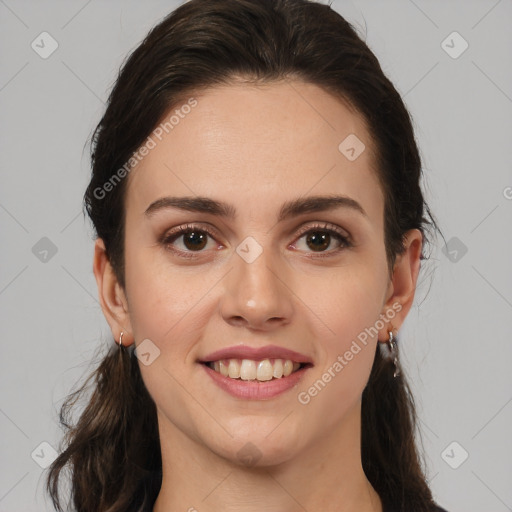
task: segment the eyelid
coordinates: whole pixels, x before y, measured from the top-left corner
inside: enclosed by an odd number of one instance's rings
[[[300,228],[295,238],[299,238],[306,233],[312,230],[318,229],[319,230],[334,231],[340,236],[344,238],[349,242],[352,243],[352,238],[350,234],[345,230],[341,228],[334,224],[327,222],[323,221],[323,222],[316,223],[313,225],[307,225]]]
[[[165,243],[165,241],[178,236],[190,231],[198,231],[205,232],[213,238],[217,237],[220,238],[220,234],[213,226],[205,225],[198,223],[186,223],[188,224],[181,225],[164,232],[164,233],[160,238],[160,242]]]

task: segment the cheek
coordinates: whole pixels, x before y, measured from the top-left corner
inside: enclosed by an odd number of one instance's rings
[[[309,428],[323,429],[338,426],[344,417],[353,417],[349,413],[359,406],[362,393],[368,381],[375,355],[377,340],[377,331],[372,330],[380,316],[380,305],[376,297],[381,292],[376,287],[376,281],[369,275],[356,274],[352,277],[345,276],[330,282],[328,297],[318,302],[318,315],[324,322],[328,328],[328,336],[322,335],[327,329],[322,329],[322,334],[319,333],[319,363],[297,392],[297,399],[306,412]],[[326,416],[325,411],[330,411]]]
[[[319,353],[318,357],[319,363],[308,381],[300,389],[307,394],[303,401],[315,402],[318,407],[327,407],[333,403],[354,404],[359,398],[367,382],[374,359],[379,329],[376,324],[380,317],[381,305],[379,298],[383,292],[379,278],[367,268],[352,266],[333,275],[329,280],[324,282],[324,291],[311,295],[308,305],[316,317],[320,318],[321,322],[315,321],[320,326],[317,333]]]
[[[165,259],[155,248],[147,249],[138,249],[131,246],[127,239],[126,264],[126,279],[127,293],[129,298],[130,318],[134,336],[137,341],[147,338],[151,339],[159,348],[163,348],[165,340],[177,336],[185,327],[185,322],[180,322],[187,316],[197,299],[197,290],[193,289],[198,280],[190,279],[176,272],[171,273]]]
[[[315,287],[315,294],[309,293],[307,304],[311,311],[321,319],[327,334],[326,349],[331,353],[348,350],[352,340],[356,339],[361,333],[373,326],[378,319],[381,311],[382,304],[380,299],[384,292],[384,284],[372,267],[361,264],[348,266],[342,270],[330,273],[329,277],[323,280],[323,286]]]
[[[191,362],[187,358],[190,351],[194,349],[198,339],[213,314],[212,299],[212,290],[225,273],[225,269],[213,269],[209,271],[201,271],[196,267],[178,267],[172,264],[169,256],[154,247],[133,250],[127,252],[126,263],[126,282],[129,301],[131,327],[136,341],[140,342],[145,339],[150,339],[160,350],[159,362],[172,371],[180,373],[186,371],[185,365]]]

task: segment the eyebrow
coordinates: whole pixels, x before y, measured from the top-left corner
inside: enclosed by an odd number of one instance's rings
[[[301,197],[284,203],[281,208],[278,217],[278,223],[299,215],[308,213],[329,211],[341,208],[349,209],[358,213],[367,218],[369,217],[362,206],[355,200],[347,196],[337,195],[330,195],[326,196],[315,196]],[[146,217],[150,217],[158,211],[166,209],[173,208],[191,212],[206,213],[222,217],[228,219],[235,220],[238,215],[234,206],[230,204],[214,200],[210,198],[198,196],[185,196],[183,197],[163,197],[151,203],[144,213]]]

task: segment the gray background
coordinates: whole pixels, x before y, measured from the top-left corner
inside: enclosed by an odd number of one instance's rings
[[[402,95],[413,117],[424,165],[426,195],[446,237],[448,248],[440,238],[429,261],[423,268],[415,303],[400,334],[402,359],[416,396],[431,485],[437,501],[451,512],[501,512],[512,510],[512,378],[511,365],[512,275],[511,264],[512,188],[512,43],[512,1],[407,1],[365,1],[335,1],[332,6],[357,27]],[[46,1],[0,0],[0,42],[2,49],[0,77],[1,139],[0,221],[2,245],[0,273],[0,293],[2,356],[0,360],[0,441],[1,447],[0,512],[51,510],[42,493],[44,470],[62,436],[57,423],[57,408],[76,381],[86,373],[96,348],[112,339],[98,302],[92,267],[92,230],[81,214],[81,199],[89,177],[88,153],[83,146],[101,115],[108,92],[123,58],[161,17],[179,4],[171,1]],[[51,40],[40,41],[45,30],[58,42],[58,49],[45,60],[31,48],[32,41],[48,52]],[[470,46],[459,56],[464,41],[458,36],[447,38],[455,30]]]

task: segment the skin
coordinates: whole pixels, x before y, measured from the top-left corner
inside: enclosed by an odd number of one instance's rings
[[[139,363],[144,381],[157,407],[163,462],[163,484],[153,511],[183,510],[240,512],[316,510],[355,512],[382,511],[382,502],[362,471],[360,449],[361,394],[367,383],[378,342],[386,342],[389,329],[399,330],[412,304],[420,265],[422,237],[418,229],[407,232],[405,253],[398,257],[390,279],[384,252],[384,198],[373,167],[372,143],[362,117],[319,87],[296,80],[256,86],[239,83],[216,87],[194,95],[199,104],[130,172],[126,200],[126,289],[119,287],[100,239],[95,244],[94,267],[102,308],[116,341],[122,330],[124,346],[150,339],[161,353],[149,366]],[[240,400],[216,387],[196,360],[215,350],[242,343],[258,347],[273,343],[310,356],[315,363],[296,388],[270,400]],[[307,390],[349,348],[359,333],[370,327],[397,302],[402,308],[362,349],[306,406],[297,401],[298,392]],[[368,217],[346,208],[305,214],[277,223],[277,213],[284,202],[301,196],[335,194],[350,196],[361,204]],[[204,196],[232,204],[238,213],[235,221],[210,214],[165,209],[148,218],[143,212],[154,200],[167,196]],[[186,222],[214,228],[216,235],[198,252],[181,236],[174,241],[174,247],[195,255],[194,259],[181,258],[159,242],[159,237]],[[319,253],[298,229],[327,221],[350,234],[353,246],[345,247],[333,237],[322,251],[330,257],[311,259]],[[352,132],[367,146],[357,159],[350,162],[337,147]],[[247,236],[253,236],[264,252],[250,264],[236,253],[236,248]],[[244,464],[236,453],[250,442],[258,449],[259,458],[252,467]]]

